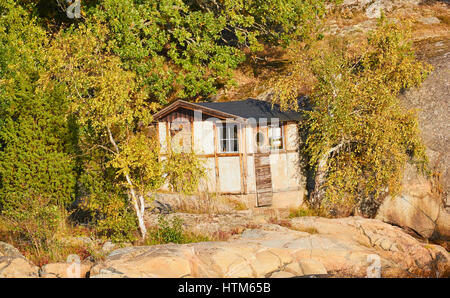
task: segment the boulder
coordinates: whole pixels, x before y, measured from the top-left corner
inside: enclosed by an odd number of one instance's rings
[[[90,270],[92,264],[88,262],[82,263],[78,265],[69,263],[61,262],[56,263],[52,263],[44,265],[40,270],[40,277],[47,278],[85,278]],[[79,265],[79,268],[74,267]]]
[[[395,227],[378,220],[353,217],[338,219],[330,219],[315,217],[303,217],[290,220],[290,228],[267,224],[258,229],[247,229],[237,238],[226,242],[222,241],[185,244],[180,245],[172,244],[123,248],[114,251],[103,261],[95,265],[90,271],[91,277],[262,277],[326,276],[347,277],[367,277],[370,270],[378,269],[382,277],[434,277],[450,276],[450,255],[441,246],[424,244],[404,232],[401,228]]]
[[[420,22],[427,25],[438,24],[440,23],[440,20],[436,17],[424,17],[419,19]]]
[[[274,273],[269,277],[274,278],[290,278],[295,277],[295,275],[289,272],[283,271],[279,271]]]
[[[22,254],[15,248],[11,245],[4,242],[0,242],[0,278],[24,278],[39,277],[38,272],[39,268],[24,258]]]
[[[379,0],[372,3],[367,7],[365,11],[365,15],[369,18],[379,18],[381,15],[382,11],[386,12],[387,9],[386,8],[383,2]]]
[[[365,13],[366,17],[371,18],[377,18],[381,16],[381,11],[388,13],[393,11],[396,9],[410,7],[415,6],[421,3],[421,0],[345,0],[339,4],[338,8],[344,9],[348,9],[356,11],[361,11]]]
[[[108,253],[117,248],[117,245],[112,242],[108,240],[108,241],[105,242],[102,246],[101,251],[106,254],[107,253]]]
[[[19,250],[10,244],[3,242],[0,241],[0,257],[22,257],[22,255]]]
[[[403,183],[403,189],[401,194],[395,197],[387,196],[378,210],[376,218],[385,222],[394,224],[402,227],[411,229],[424,238],[429,239],[442,239],[446,240],[450,239],[450,215],[446,211],[441,196],[434,193],[430,182],[425,178],[419,175],[411,165],[408,165],[405,172],[405,177]]]
[[[302,269],[303,275],[314,275],[327,274],[327,271],[323,264],[313,259],[306,259],[304,260],[300,260],[299,262],[300,266]]]

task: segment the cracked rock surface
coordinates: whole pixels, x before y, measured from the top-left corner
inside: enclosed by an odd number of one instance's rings
[[[39,276],[38,272],[39,268],[31,263],[26,259],[22,255],[19,251],[11,245],[4,242],[0,242],[0,278],[20,278],[37,277]]]
[[[381,277],[445,277],[450,275],[450,254],[440,246],[421,243],[398,228],[377,220],[354,217],[338,219],[330,219],[313,217],[292,218],[290,229],[276,225],[267,224],[258,229],[247,229],[236,239],[225,242],[208,242],[178,245],[172,244],[151,246],[131,247],[116,250],[109,254],[105,261],[94,265],[90,272],[90,277],[285,277],[319,275],[338,277],[365,277],[375,264],[379,264]]]

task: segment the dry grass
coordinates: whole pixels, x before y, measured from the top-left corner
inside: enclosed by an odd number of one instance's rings
[[[238,227],[234,227],[230,229],[226,230],[219,230],[215,232],[211,235],[211,239],[215,241],[227,241],[233,236],[242,234],[243,231],[249,229],[257,229],[261,228],[261,225],[257,224],[250,223],[243,226]]]
[[[268,221],[269,223],[279,225],[288,228],[292,228],[292,226],[291,222],[287,219],[281,219],[273,217],[270,217]]]
[[[74,254],[78,255],[82,261],[89,258],[95,261],[102,260],[105,256],[100,251],[101,243],[95,244],[93,241],[90,245],[79,241],[68,242],[63,240],[66,239],[76,237],[90,237],[94,233],[90,230],[83,227],[76,227],[68,225],[51,239],[45,249],[37,249],[30,243],[22,239],[21,236],[7,230],[4,224],[0,220],[0,240],[10,244],[19,250],[25,258],[26,258],[34,264],[40,267],[49,263],[61,262],[65,262],[68,256]]]
[[[255,53],[247,53],[247,60],[241,64],[238,69],[233,71],[233,77],[236,82],[236,86],[231,87],[226,90],[222,90],[217,94],[216,99],[218,101],[230,101],[244,99],[242,98],[256,97],[265,92],[269,89],[269,83],[272,77],[285,69],[289,62],[288,52],[285,48],[279,47],[270,47],[266,46],[262,51]]]
[[[290,218],[300,217],[311,216],[324,216],[323,212],[313,209],[307,206],[301,206],[301,207],[294,209],[290,209],[289,219]]]
[[[223,196],[222,198],[225,203],[231,206],[232,206],[233,209],[237,211],[247,210],[249,209],[247,205],[242,201],[237,198],[230,196]]]
[[[222,212],[220,207],[221,201],[215,193],[204,192],[194,196],[180,196],[178,201],[177,206],[174,207],[175,211],[184,213],[201,214],[216,214]]]
[[[284,219],[270,218],[269,221],[269,223],[276,224],[287,228],[292,230],[309,233],[310,234],[317,234],[318,232],[318,230],[316,228],[312,227],[301,227],[293,226],[290,220],[288,219]]]
[[[237,211],[248,210],[248,206],[241,200],[238,197],[219,195],[216,193],[206,192],[202,192],[197,194],[189,196],[184,196],[180,195],[175,199],[171,202],[167,202],[172,205],[174,211],[183,213],[198,214],[223,214],[228,213],[233,211]]]
[[[444,183],[441,171],[442,167],[441,162],[442,164],[442,154],[440,154],[440,155],[434,163],[431,168],[430,183],[431,181],[431,192],[434,197],[439,198],[443,201],[442,202],[443,206],[445,206],[444,195]]]

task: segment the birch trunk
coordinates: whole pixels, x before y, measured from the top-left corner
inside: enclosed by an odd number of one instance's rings
[[[337,152],[347,143],[343,142],[338,145],[334,147],[329,150],[324,154],[323,154],[318,163],[317,169],[315,174],[314,185],[314,189],[310,197],[310,203],[313,208],[319,208],[323,199],[324,188],[323,185],[324,185],[327,173],[327,163],[329,158],[332,153]]]
[[[125,174],[126,180],[129,186],[129,195],[128,195],[136,214],[141,235],[143,240],[145,239],[147,232],[145,225],[144,219],[145,205],[145,200],[143,195],[137,195],[133,184],[129,174]],[[115,141],[109,128],[107,129],[109,137],[111,143],[115,149],[118,155],[120,151]]]

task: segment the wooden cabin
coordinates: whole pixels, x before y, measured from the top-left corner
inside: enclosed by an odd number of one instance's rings
[[[184,152],[192,152],[204,159],[207,170],[207,177],[201,184],[199,191],[207,191],[223,195],[231,195],[240,196],[246,203],[248,207],[272,206],[277,208],[298,207],[302,202],[305,191],[305,180],[301,174],[298,161],[298,127],[297,123],[300,118],[300,113],[289,111],[281,111],[279,107],[268,102],[254,99],[241,100],[243,101],[191,103],[179,100],[171,104],[154,115],[161,149],[162,158],[169,145],[174,150]]]

